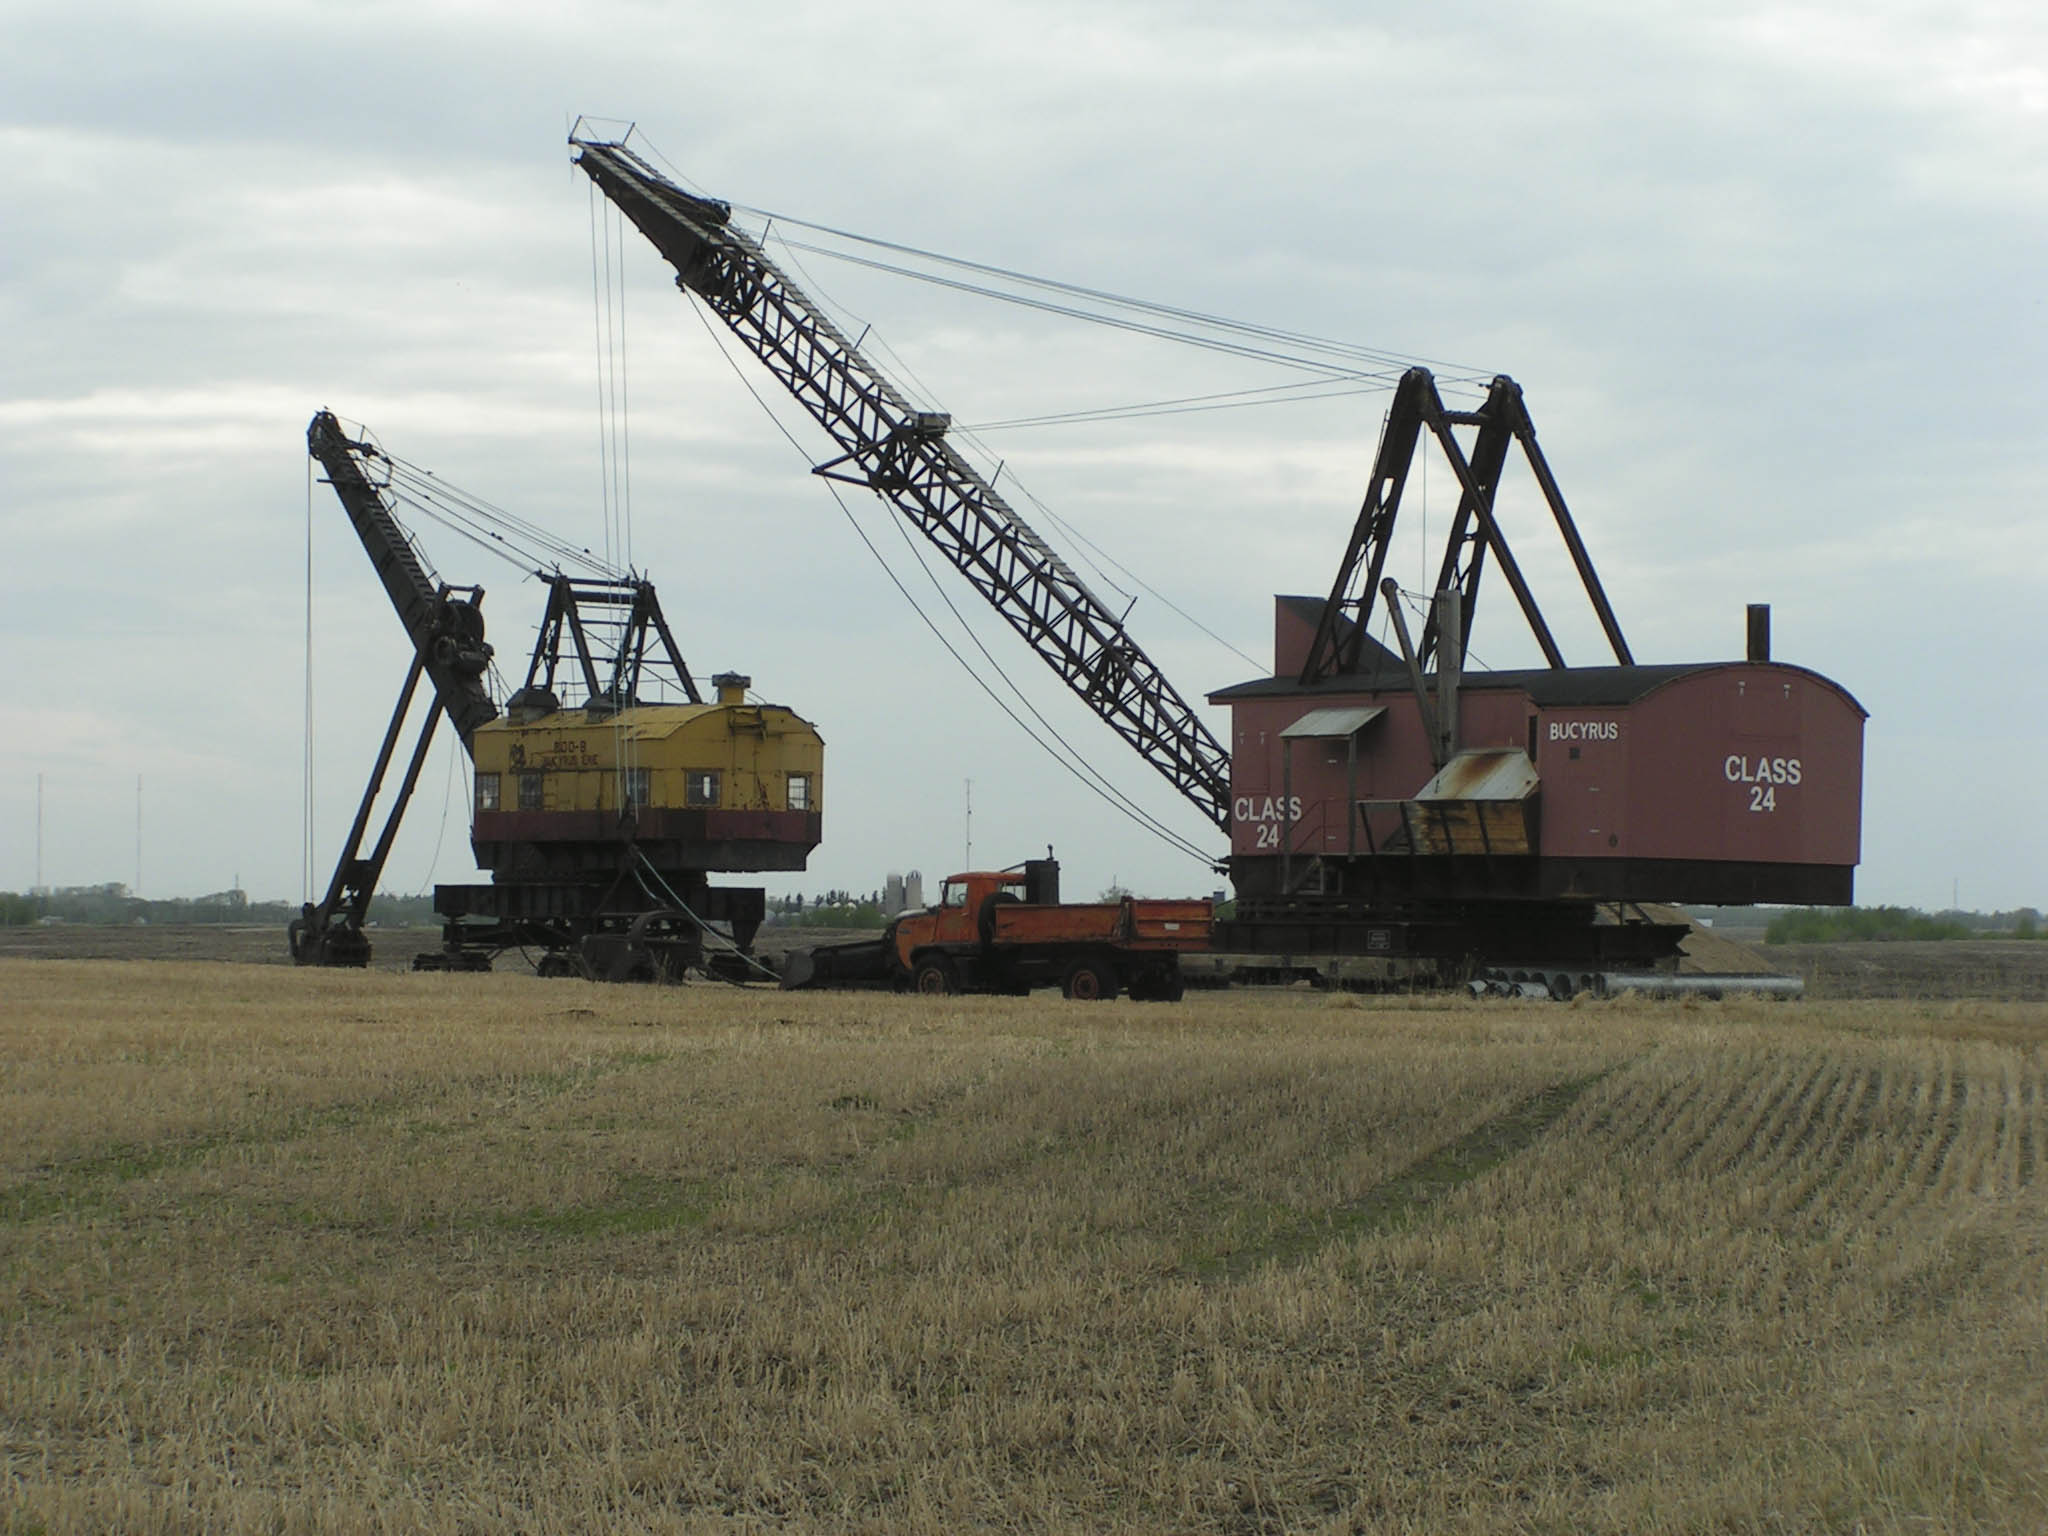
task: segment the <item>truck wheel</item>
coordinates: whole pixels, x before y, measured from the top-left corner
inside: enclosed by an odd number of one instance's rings
[[[1135,1001],[1179,1002],[1184,995],[1184,984],[1177,966],[1156,965],[1148,968],[1132,978],[1129,988],[1129,996]]]
[[[1117,997],[1118,985],[1114,970],[1104,962],[1093,960],[1075,962],[1067,971],[1062,984],[1063,995],[1068,999],[1083,1001],[1109,1001]]]
[[[923,957],[917,962],[912,975],[912,991],[918,994],[932,996],[953,994],[960,991],[954,966],[945,955]]]

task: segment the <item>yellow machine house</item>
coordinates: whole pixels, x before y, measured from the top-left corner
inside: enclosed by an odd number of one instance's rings
[[[783,705],[747,702],[748,677],[727,673],[714,678],[715,703],[634,705],[602,717],[578,708],[534,714],[518,709],[477,729],[473,738],[476,795],[473,840],[479,865],[501,879],[538,879],[562,875],[630,828],[633,840],[658,867],[712,871],[800,870],[821,836],[823,743],[814,726]]]

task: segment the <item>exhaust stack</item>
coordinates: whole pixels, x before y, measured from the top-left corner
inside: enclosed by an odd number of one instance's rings
[[[1770,604],[1752,603],[1747,606],[1747,660],[1752,663],[1768,662],[1771,658]]]

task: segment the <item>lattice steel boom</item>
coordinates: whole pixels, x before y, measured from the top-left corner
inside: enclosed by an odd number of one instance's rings
[[[644,233],[676,271],[678,286],[700,297],[833,439],[841,453],[814,468],[821,475],[872,489],[934,544],[1061,679],[1219,828],[1229,829],[1229,754],[1129,634],[1121,620],[946,440],[949,416],[917,410],[765,253],[758,240],[732,225],[729,206],[682,191],[621,143],[572,138],[580,165],[609,200]]]

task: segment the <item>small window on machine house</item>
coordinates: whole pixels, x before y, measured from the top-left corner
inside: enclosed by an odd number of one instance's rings
[[[693,807],[716,807],[720,800],[720,775],[717,771],[705,770],[689,770],[686,775],[686,804]]]
[[[519,777],[519,810],[524,811],[539,811],[544,809],[544,776],[540,773],[522,773]]]
[[[494,773],[477,773],[475,783],[475,808],[480,811],[496,811],[500,805],[500,774]]]
[[[627,768],[624,777],[624,791],[628,805],[645,808],[650,802],[651,770],[645,767]]]
[[[787,778],[787,808],[792,811],[806,812],[812,808],[811,793],[811,781],[809,775],[792,773]]]

